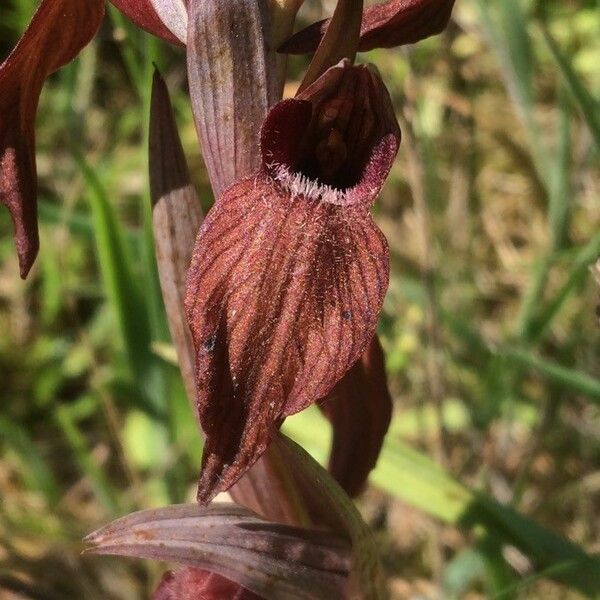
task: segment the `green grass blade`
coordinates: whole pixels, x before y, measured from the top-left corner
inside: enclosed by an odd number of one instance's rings
[[[51,505],[55,505],[61,497],[61,491],[52,471],[43,459],[28,433],[13,420],[0,416],[0,437],[3,445],[11,448],[15,452],[22,464],[22,475],[29,489],[36,489],[40,491]]]
[[[96,240],[98,258],[106,290],[117,319],[132,370],[143,396],[148,402],[147,411],[155,415],[164,413],[166,399],[163,393],[164,385],[159,359],[152,353],[151,346],[152,339],[146,304],[137,283],[137,276],[132,267],[132,259],[124,239],[123,229],[118,220],[97,173],[80,157],[78,161],[87,184]]]
[[[533,324],[532,322],[531,340],[536,341],[541,339],[551,326],[554,319],[558,314],[564,304],[575,290],[578,286],[582,285],[589,276],[589,266],[594,263],[600,254],[600,233],[598,233],[584,246],[579,250],[571,265],[569,275],[566,281],[553,298],[543,309]]]
[[[76,420],[72,414],[71,407],[61,406],[55,412],[55,418],[65,437],[72,451],[73,456],[81,471],[87,478],[99,502],[105,509],[109,515],[115,515],[121,513],[118,491],[112,486],[103,469],[96,461],[76,423]]]
[[[572,151],[571,136],[572,132],[571,121],[571,105],[565,89],[561,86],[559,96],[560,118],[556,154],[554,158],[550,188],[549,211],[549,222],[552,233],[552,242],[555,252],[566,248],[568,239],[571,192],[571,171],[572,161],[571,157]]]
[[[536,370],[556,383],[573,391],[584,395],[596,402],[600,402],[600,381],[588,375],[542,358],[526,350],[510,350],[505,353],[509,358],[519,365]]]
[[[530,37],[526,27],[527,21],[520,0],[478,0],[479,15],[490,45],[498,57],[507,88],[517,113],[527,130],[533,152],[534,162],[542,183],[546,180],[548,160],[540,139],[539,130],[534,113],[534,82],[535,63]]]
[[[541,28],[551,54],[558,68],[562,75],[568,89],[581,112],[598,149],[600,149],[600,103],[592,97],[572,67],[569,60],[563,53],[555,40],[546,27],[542,25]]]

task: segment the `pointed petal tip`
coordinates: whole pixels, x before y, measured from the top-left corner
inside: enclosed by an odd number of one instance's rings
[[[190,194],[195,195],[185,154],[179,134],[167,84],[157,68],[155,68],[152,85],[149,139],[149,165],[151,200],[153,208],[162,199],[179,190],[188,190]]]
[[[242,476],[258,461],[267,448],[268,440],[259,438],[256,444],[250,448],[243,447],[247,444],[248,433],[241,434],[240,446],[243,448],[231,459],[223,460],[218,452],[211,453],[209,449],[214,448],[222,453],[224,450],[228,450],[232,440],[225,440],[225,446],[222,439],[215,441],[216,436],[209,432],[205,444],[205,453],[203,460],[202,468],[198,483],[196,499],[201,506],[208,506],[221,492],[226,492],[239,481]],[[239,438],[232,436],[234,441]]]
[[[98,542],[103,537],[106,525],[86,535],[82,540],[85,544],[92,544]]]
[[[363,15],[359,51],[364,52],[379,48],[389,48],[416,43],[426,38],[442,33],[449,21],[456,0],[387,0],[366,8]],[[305,54],[315,51],[326,33],[330,18],[311,25],[299,31],[279,46],[278,52],[285,54]]]
[[[21,279],[26,280],[31,271],[37,257],[39,250],[39,242],[36,242],[32,247],[25,252],[19,252],[19,263],[20,275]]]
[[[35,260],[39,245],[36,208],[36,181],[34,121],[39,97],[46,78],[52,73],[72,60],[94,36],[104,15],[104,0],[43,0],[39,5],[27,29],[13,51],[0,66],[0,183],[0,202],[8,208],[14,223],[14,237],[19,260],[21,277],[26,278]]]

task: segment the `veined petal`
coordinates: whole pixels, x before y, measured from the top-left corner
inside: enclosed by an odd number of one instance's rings
[[[352,561],[350,544],[345,538],[330,532],[303,529],[269,522],[247,510],[232,504],[216,504],[206,507],[190,504],[137,512],[117,520],[85,538],[92,547],[86,551],[98,554],[136,557],[175,562],[213,572],[265,598],[302,599],[343,598]]]
[[[235,583],[215,573],[192,567],[188,567],[175,572],[166,572],[159,586],[152,596],[152,600],[261,600],[261,597]]]
[[[15,227],[15,244],[18,252],[22,277],[26,277],[36,257],[39,245],[37,222],[37,181],[35,155],[35,138],[34,125],[39,98],[45,79],[53,72],[73,59],[95,34],[104,14],[104,0],[44,0],[40,5],[27,30],[13,51],[0,67],[0,200],[10,211]]]
[[[187,164],[176,126],[167,88],[157,71],[153,83],[151,107],[149,157],[151,198],[153,203],[153,225],[157,261],[164,301],[170,328],[185,386],[190,399],[195,403],[196,391],[194,368],[195,352],[183,305],[186,274],[189,267],[195,239],[203,219],[200,203],[190,179]],[[311,522],[297,492],[287,464],[283,463],[274,448],[270,448],[229,492],[234,501],[273,521],[298,525],[306,525]]]
[[[361,358],[323,401],[319,402],[320,408],[330,421],[333,428],[333,440],[328,469],[332,475],[351,497],[357,496],[362,490],[370,472],[376,464],[391,419],[392,402],[387,385],[383,351],[376,335]]]
[[[118,9],[140,28],[169,42],[178,45],[185,45],[187,32],[187,0],[110,0]]]
[[[365,9],[361,29],[360,51],[367,51],[377,48],[388,48],[415,43],[428,37],[441,33],[447,25],[451,15],[455,0],[388,0]],[[315,51],[328,28],[330,18],[314,24],[298,32],[280,47],[280,52],[291,54],[303,54]]]
[[[372,336],[388,283],[389,272],[387,243],[364,206],[344,207],[291,194],[263,174],[235,185],[223,195],[201,228],[189,273],[186,300],[187,313],[197,353],[196,362],[199,413],[206,437],[198,500],[206,503],[217,493],[230,487],[264,452],[280,420],[323,398],[359,357]]]

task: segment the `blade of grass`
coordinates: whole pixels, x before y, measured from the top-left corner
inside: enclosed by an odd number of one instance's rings
[[[124,16],[116,7],[109,3],[107,3],[108,14],[115,30],[116,37],[120,42],[120,48],[127,73],[134,85],[136,92],[140,93],[144,88],[145,76],[144,69],[141,63],[136,45],[136,39],[144,35],[129,21]]]
[[[557,315],[566,301],[576,289],[579,286],[589,277],[589,267],[597,258],[600,254],[600,233],[598,233],[584,246],[579,250],[575,258],[572,262],[569,275],[567,280],[559,290],[552,300],[541,310],[539,316],[532,325],[530,337],[532,342],[537,342],[542,338],[551,326],[554,319]]]
[[[65,225],[71,233],[77,234],[93,240],[94,236],[94,225],[89,214],[81,211],[69,211],[62,205],[53,204],[43,199],[38,202],[38,215],[41,223],[53,226],[56,225]],[[128,244],[133,246],[139,244],[139,232],[123,226],[123,234]]]
[[[508,91],[518,115],[526,128],[533,153],[534,161],[542,182],[546,181],[547,167],[548,162],[544,148],[540,140],[539,130],[534,113],[534,95],[533,76],[535,65],[530,37],[526,25],[527,21],[520,0],[478,0],[479,13],[486,35],[493,50],[498,56]]]
[[[548,218],[552,239],[552,253],[560,252],[566,245],[568,236],[571,182],[571,119],[570,104],[561,93],[561,111],[556,153],[553,162],[549,187],[549,197]],[[555,254],[546,254],[533,269],[532,282],[528,288],[522,302],[517,321],[517,334],[523,343],[529,343],[536,335],[536,320],[551,268],[554,262]]]
[[[61,491],[52,471],[43,459],[28,433],[13,420],[0,416],[0,436],[2,443],[11,448],[19,458],[23,467],[21,473],[27,485],[31,489],[39,490],[50,505],[55,505],[61,497]]]
[[[92,488],[99,502],[105,509],[109,515],[121,514],[122,508],[119,501],[119,495],[108,479],[103,469],[96,461],[76,423],[73,413],[72,407],[61,406],[56,409],[54,416],[66,439],[73,453],[74,458],[83,474],[87,477]]]
[[[571,135],[571,105],[563,85],[559,90],[559,105],[560,113],[556,152],[553,162],[552,176],[550,186],[549,211],[549,222],[552,233],[552,242],[554,251],[560,251],[567,246],[568,238],[571,189],[571,156],[572,152]]]
[[[600,402],[600,381],[588,375],[542,358],[527,350],[516,349],[506,350],[506,356],[519,365],[536,370],[553,381],[571,390],[584,395],[595,402]]]
[[[86,183],[92,213],[98,258],[105,288],[116,316],[125,345],[127,356],[137,383],[147,404],[146,411],[155,416],[165,413],[166,398],[163,393],[164,383],[158,358],[153,355],[151,348],[152,341],[146,304],[137,283],[137,277],[132,267],[132,260],[125,241],[122,228],[109,201],[105,190],[97,174],[80,155],[77,160]]]
[[[544,578],[553,578],[553,576],[563,574],[578,568],[578,562],[575,560],[569,560],[556,564],[507,587],[492,596],[493,600],[509,600],[514,597],[518,596],[523,597],[522,592],[536,582]]]
[[[569,60],[561,50],[557,43],[543,22],[540,22],[540,26],[548,47],[569,91],[582,114],[597,147],[600,151],[600,103],[592,97],[571,65]]]
[[[531,275],[531,282],[524,295],[517,318],[516,335],[523,345],[529,343],[532,337],[532,330],[533,323],[547,284],[549,273],[553,263],[553,255],[544,255],[533,267]]]

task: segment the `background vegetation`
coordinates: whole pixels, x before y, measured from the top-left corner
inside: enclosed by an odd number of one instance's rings
[[[600,329],[595,311],[600,292],[587,268],[600,253],[600,5],[598,1],[458,0],[453,23],[445,34],[408,50],[378,51],[368,56],[381,70],[393,94],[404,135],[400,156],[376,212],[392,248],[393,277],[380,327],[395,404],[393,424],[371,486],[358,503],[378,536],[393,598],[575,598],[600,596],[600,495]],[[193,499],[201,448],[169,343],[154,264],[148,196],[146,145],[149,86],[153,60],[159,64],[173,92],[182,133],[205,209],[212,201],[187,103],[183,54],[137,31],[111,9],[100,35],[78,60],[54,76],[42,96],[37,126],[42,252],[28,281],[19,280],[8,213],[0,210],[0,598],[145,599],[163,570],[159,564],[80,556],[83,535],[108,520],[136,509]],[[327,456],[329,430],[317,410],[289,419],[285,429],[322,460]],[[28,23],[37,0],[7,0],[0,10],[0,58],[6,55]],[[301,18],[305,23],[331,9],[332,2],[307,1]],[[299,77],[306,61],[292,60],[292,80]]]

